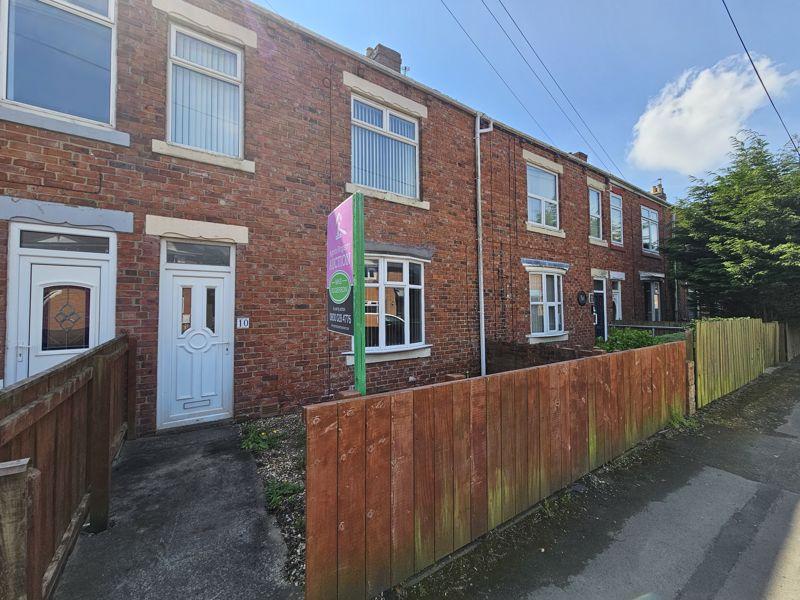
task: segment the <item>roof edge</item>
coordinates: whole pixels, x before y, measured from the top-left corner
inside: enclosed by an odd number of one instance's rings
[[[249,5],[262,14],[283,25],[310,37],[330,48],[343,53],[360,62],[389,76],[398,81],[405,83],[434,96],[474,116],[480,115],[493,120],[495,125],[534,144],[538,145],[557,154],[562,158],[579,165],[589,168],[627,190],[641,195],[662,206],[672,208],[670,203],[630,182],[583,160],[566,151],[556,147],[533,136],[495,119],[483,111],[476,109],[457,100],[440,91],[389,68],[348,47],[334,41],[251,0],[236,0],[244,4]]]

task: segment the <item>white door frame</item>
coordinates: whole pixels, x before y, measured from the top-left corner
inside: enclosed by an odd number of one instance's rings
[[[160,245],[159,302],[156,422],[158,430],[181,427],[233,417],[233,360],[234,352],[235,276],[236,244],[181,238],[170,239],[162,238]],[[222,303],[223,309],[220,314],[220,322],[226,322],[231,351],[224,355],[223,371],[222,412],[168,422],[168,407],[170,386],[166,385],[170,376],[167,361],[162,358],[170,351],[171,319],[172,302],[165,301],[171,294],[172,274],[193,276],[214,275],[228,275],[230,284],[227,288],[226,297]],[[205,265],[179,264],[167,263],[167,241],[227,246],[231,248],[229,267]]]
[[[117,242],[116,233],[102,230],[44,225],[21,222],[9,222],[8,272],[4,382],[6,386],[27,377],[29,341],[19,338],[27,332],[19,330],[20,310],[22,306],[27,306],[29,325],[30,321],[30,270],[33,263],[39,264],[101,267],[101,285],[99,301],[98,344],[111,340],[115,336]],[[109,238],[109,253],[75,252],[20,248],[21,231],[32,231],[54,233],[66,233]]]

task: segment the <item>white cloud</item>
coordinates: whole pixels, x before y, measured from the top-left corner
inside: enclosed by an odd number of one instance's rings
[[[745,125],[748,118],[768,101],[746,56],[742,54],[728,57],[708,68],[687,70],[677,80],[667,84],[656,98],[652,99],[634,127],[633,140],[628,157],[635,166],[648,170],[673,170],[685,175],[699,175],[722,164],[730,148],[730,137],[736,135]],[[800,71],[781,73],[768,57],[754,59],[767,88],[775,99],[800,80]]]

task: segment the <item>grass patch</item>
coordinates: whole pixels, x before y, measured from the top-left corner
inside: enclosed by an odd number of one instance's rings
[[[277,511],[294,498],[304,491],[303,484],[273,479],[269,479],[265,484],[266,503],[269,509],[273,511]]]
[[[259,427],[257,423],[249,423],[244,426],[241,447],[246,450],[251,451],[260,451],[273,450],[278,448],[283,438],[283,434],[279,431],[272,431]]]
[[[679,413],[673,413],[668,421],[667,426],[672,429],[680,431],[697,431],[701,426],[698,420],[694,417],[688,417]]]

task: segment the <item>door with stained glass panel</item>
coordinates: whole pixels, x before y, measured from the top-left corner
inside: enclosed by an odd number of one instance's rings
[[[101,281],[101,268],[92,266],[74,266],[43,264],[31,264],[30,310],[30,325],[28,339],[28,375],[33,375],[56,365],[73,356],[83,352],[98,344],[99,296]]]

